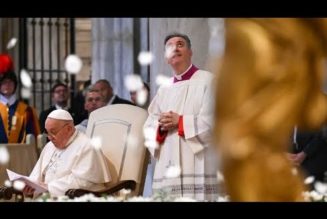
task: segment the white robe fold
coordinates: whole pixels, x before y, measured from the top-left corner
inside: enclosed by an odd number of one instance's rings
[[[217,164],[217,158],[211,144],[212,132],[214,98],[213,93],[213,75],[209,72],[199,70],[188,80],[187,80],[160,87],[157,93],[149,107],[149,116],[143,127],[147,128],[151,127],[157,130],[158,126],[159,113],[172,111],[177,113],[183,115],[184,137],[179,137],[177,129],[169,132],[163,144],[159,145],[159,153],[155,153],[154,149],[149,151],[154,157],[158,154],[153,183],[153,192],[165,192],[174,197],[178,197],[183,196],[193,198],[201,201],[208,200],[212,201],[218,199]],[[172,166],[181,167],[181,173],[178,177],[170,178],[166,177],[167,169]]]
[[[77,135],[71,144],[65,150],[60,150],[55,147],[52,142],[47,143],[42,152],[39,159],[30,175],[33,180],[47,184],[50,195],[54,197],[64,195],[68,189],[85,189],[95,191],[104,189],[107,183],[111,181],[111,178],[108,166],[106,162],[106,159],[101,149],[96,149],[91,145],[90,140],[85,134],[77,131]]]

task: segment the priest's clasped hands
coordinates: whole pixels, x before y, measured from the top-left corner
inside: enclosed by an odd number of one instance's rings
[[[161,131],[168,131],[172,130],[176,128],[178,128],[179,116],[177,113],[170,111],[169,112],[161,113],[159,117],[159,126],[161,127]]]

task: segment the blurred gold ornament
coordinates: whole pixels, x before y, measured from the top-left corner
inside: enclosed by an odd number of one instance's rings
[[[226,187],[232,201],[304,201],[302,193],[305,189],[301,175],[292,173],[292,167],[286,156],[293,128],[296,124],[301,128],[318,128],[327,118],[327,100],[322,91],[325,57],[327,53],[327,19],[265,18],[267,19],[226,19],[226,48],[222,63],[218,71],[218,77],[216,93],[215,134],[218,150],[221,154]]]

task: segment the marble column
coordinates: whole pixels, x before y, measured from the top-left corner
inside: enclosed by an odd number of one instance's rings
[[[100,79],[106,79],[110,81],[115,93],[124,98],[129,99],[129,94],[124,85],[124,75],[133,73],[133,18],[93,18],[92,21],[92,83],[94,83]]]

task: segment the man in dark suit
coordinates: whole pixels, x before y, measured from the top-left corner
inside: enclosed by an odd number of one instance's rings
[[[106,105],[115,104],[129,104],[134,105],[133,103],[125,99],[121,98],[117,95],[113,93],[113,89],[109,81],[104,79],[101,79],[96,82],[93,87],[94,89],[99,91],[103,97],[106,104]]]
[[[302,167],[304,171],[306,176],[313,176],[315,179],[315,181],[327,181],[326,175],[327,173],[327,148],[326,135],[323,130],[325,129],[324,128],[314,131],[305,131],[299,130],[295,131],[295,136],[293,139],[293,154],[289,155],[291,161],[296,165]]]
[[[45,130],[45,121],[48,115],[53,111],[57,109],[63,109],[68,111],[72,116],[74,120],[74,125],[78,124],[86,118],[87,118],[87,113],[83,111],[85,110],[83,109],[79,109],[73,106],[76,104],[72,104],[72,106],[69,106],[69,101],[68,103],[70,93],[67,85],[60,82],[53,86],[51,90],[51,94],[54,105],[53,105],[49,108],[45,110],[40,113],[40,126],[42,134]]]

